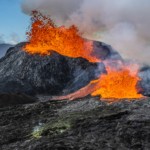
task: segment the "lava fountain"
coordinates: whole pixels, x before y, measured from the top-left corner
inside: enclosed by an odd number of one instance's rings
[[[32,18],[32,23],[30,31],[27,34],[29,42],[25,45],[24,50],[30,54],[51,55],[51,52],[54,51],[64,56],[75,58],[81,57],[88,60],[88,61],[93,63],[100,62],[100,59],[93,55],[94,54],[93,49],[93,42],[84,39],[81,35],[76,27],[74,26],[67,28],[63,26],[57,27],[50,18],[44,16],[40,13],[33,11]],[[61,96],[56,98],[58,100],[64,99],[68,99],[72,100],[78,98],[84,97],[90,94],[93,96],[99,96],[105,99],[116,98],[114,99],[133,98],[140,98],[143,96],[138,93],[137,85],[140,80],[138,76],[138,71],[133,72],[129,67],[124,65],[119,69],[113,69],[115,68],[105,64],[106,69],[107,73],[102,75],[96,80],[91,81],[88,85],[81,89],[75,92],[65,96]]]
[[[81,37],[81,35],[76,27],[74,26],[67,28],[63,26],[59,27],[56,26],[51,19],[47,17],[36,11],[33,11],[32,16],[32,23],[30,31],[28,32],[27,33],[29,43],[25,45],[24,50],[29,53],[31,54],[50,55],[52,51],[54,51],[64,56],[75,58],[81,57],[86,59],[91,62],[100,62],[100,59],[96,58],[97,57],[93,55],[93,42],[86,40],[85,39]]]
[[[95,84],[95,87],[94,87],[96,90],[90,94],[93,96],[96,96],[101,95],[102,98],[106,99],[111,98],[115,98],[120,99],[127,98],[131,99],[132,98],[140,98],[143,96],[140,94],[138,94],[137,85],[140,80],[140,79],[137,74],[137,72],[134,73],[130,71],[131,70],[127,67],[124,67],[119,70],[116,70],[109,67],[107,67],[106,70],[107,70],[107,74],[100,75],[102,76],[97,80],[92,81],[90,84]]]

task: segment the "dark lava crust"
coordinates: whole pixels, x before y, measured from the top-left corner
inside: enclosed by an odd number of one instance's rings
[[[119,102],[111,104],[106,103],[101,101],[97,98],[86,97],[86,98],[73,101],[55,101],[39,102],[32,104],[28,104],[16,106],[6,107],[0,109],[0,149],[3,150],[150,150],[150,100],[149,98],[138,101],[134,101],[134,100],[130,102],[126,100]]]

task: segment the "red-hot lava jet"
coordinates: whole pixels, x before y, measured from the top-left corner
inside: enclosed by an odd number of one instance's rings
[[[91,62],[99,62],[100,60],[92,55],[93,51],[93,42],[89,41],[86,40],[81,37],[79,32],[77,28],[74,26],[68,27],[70,28],[66,28],[63,26],[59,27],[55,26],[55,25],[52,20],[35,11],[33,13],[32,19],[32,23],[30,32],[27,32],[27,34],[29,42],[24,48],[25,51],[30,53],[33,54],[50,55],[52,50],[60,54],[68,57],[75,58],[81,57],[86,59]]]

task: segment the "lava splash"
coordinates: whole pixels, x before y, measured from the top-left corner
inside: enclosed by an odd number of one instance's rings
[[[47,17],[36,11],[33,11],[32,18],[32,23],[30,31],[28,32],[27,33],[29,43],[26,44],[24,48],[25,51],[31,54],[33,54],[50,55],[52,51],[54,51],[64,56],[75,58],[81,57],[86,59],[91,62],[99,62],[100,60],[93,55],[93,42],[86,40],[82,38],[77,28],[74,26],[67,28],[63,26],[59,27],[56,26],[51,19]]]
[[[137,74],[137,72],[131,73],[130,69],[126,67],[125,67],[120,70],[115,70],[109,67],[107,67],[107,74],[100,75],[102,76],[97,80],[92,81],[90,84],[95,84],[95,91],[91,93],[92,96],[96,96],[101,95],[101,97],[105,99],[112,98],[122,99],[125,98],[140,98],[143,96],[140,94],[138,94],[137,85],[140,80],[140,79]]]

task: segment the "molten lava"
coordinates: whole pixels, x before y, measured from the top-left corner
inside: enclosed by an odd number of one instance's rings
[[[95,84],[95,85],[94,89],[97,89],[90,95],[95,96],[101,95],[101,97],[105,99],[112,98],[122,99],[123,98],[140,98],[143,96],[140,94],[138,94],[137,87],[136,89],[137,84],[140,79],[137,75],[137,73],[131,73],[131,71],[127,68],[126,67],[121,69],[122,70],[116,71],[118,70],[114,70],[108,67],[107,70],[107,74],[102,75],[99,79],[91,82],[90,84]]]
[[[77,28],[74,26],[68,27],[70,28],[65,28],[64,26],[58,27],[55,26],[52,20],[35,11],[33,13],[32,19],[32,23],[30,32],[27,32],[27,34],[29,42],[24,48],[25,51],[31,54],[33,54],[50,55],[52,51],[54,51],[62,55],[70,57],[75,58],[81,57],[86,59],[91,62],[97,62],[101,61],[94,56],[93,55],[93,42],[83,39],[80,35]]]
[[[100,60],[93,55],[93,43],[89,41],[88,41],[81,37],[76,27],[72,26],[68,28],[63,27],[56,27],[51,19],[48,18],[35,11],[36,12],[33,12],[31,29],[29,33],[28,31],[27,33],[29,41],[30,42],[25,45],[24,50],[29,53],[32,54],[50,55],[52,51],[54,51],[62,55],[69,57],[76,58],[81,57],[86,59],[91,62],[99,62]],[[106,67],[107,73],[108,74],[104,74],[99,77],[99,79],[92,81],[90,84],[74,93],[70,94],[66,96],[57,97],[57,99],[70,99],[72,100],[77,98],[84,97],[89,94],[93,96],[100,96],[105,99],[115,98],[119,99],[126,98],[140,98],[143,96],[140,94],[138,94],[136,86],[138,82],[140,79],[137,74],[137,72],[135,73],[131,73],[131,70],[127,67],[122,67],[122,69],[118,70],[110,69],[112,68]]]
[[[93,96],[101,96],[99,97],[104,99],[103,100],[114,102],[118,101],[121,99],[127,98],[131,99],[136,98],[140,98],[144,97],[140,94],[138,94],[138,91],[136,87],[138,82],[141,79],[137,76],[137,72],[131,72],[131,71],[128,67],[124,67],[120,70],[115,70],[108,67],[107,68],[107,74],[104,74],[99,77],[99,79],[91,81],[87,86],[75,92],[65,96],[54,97],[53,100],[60,100],[67,99],[72,100],[84,97],[90,94]]]

